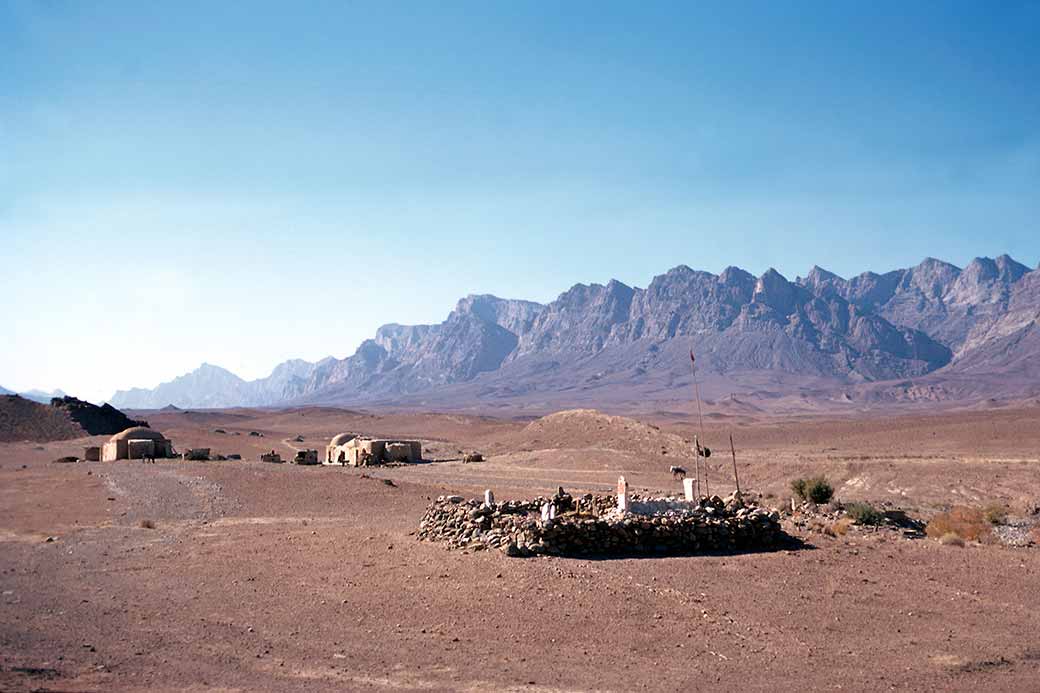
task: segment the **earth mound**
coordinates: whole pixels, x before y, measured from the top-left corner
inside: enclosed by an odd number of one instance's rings
[[[0,396],[0,442],[24,440],[39,442],[73,439],[90,435],[102,435],[113,434],[134,426],[147,426],[147,422],[133,420],[110,405],[99,406],[68,396],[52,399],[50,405],[42,404],[14,395]]]
[[[682,457],[689,454],[690,443],[678,435],[662,431],[658,426],[644,423],[628,417],[610,415],[591,409],[564,410],[535,420],[515,435],[515,439],[510,442],[518,448],[531,450],[546,449],[606,449],[642,454],[656,454],[675,457]]]

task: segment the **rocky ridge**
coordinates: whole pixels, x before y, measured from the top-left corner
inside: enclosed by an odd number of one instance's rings
[[[113,402],[123,407],[155,408],[170,404],[198,407],[373,403],[382,404],[422,401],[436,404],[519,401],[537,396],[561,401],[554,405],[577,406],[581,391],[623,387],[635,393],[640,385],[657,399],[690,383],[687,350],[695,350],[700,374],[725,380],[721,390],[751,395],[767,382],[770,395],[789,393],[793,384],[819,379],[822,387],[849,397],[843,386],[921,378],[929,374],[1001,373],[1023,370],[1037,350],[1037,308],[1040,304],[1040,274],[1007,257],[977,259],[963,269],[929,258],[915,267],[882,274],[868,272],[847,280],[816,266],[806,277],[790,281],[772,269],[757,277],[732,266],[718,275],[681,265],[653,279],[645,290],[613,280],[605,284],[577,284],[547,305],[477,294],[461,299],[443,323],[432,325],[384,325],[350,357],[311,363],[295,361],[280,365],[268,378],[248,382],[212,365],[154,389],[115,393]],[[1040,377],[1029,373],[1023,392],[1040,391]],[[946,389],[933,387],[941,399]]]

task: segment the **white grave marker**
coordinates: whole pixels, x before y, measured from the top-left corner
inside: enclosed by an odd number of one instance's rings
[[[628,486],[624,476],[620,476],[618,480],[617,490],[618,492],[618,510],[623,513],[629,511]]]
[[[493,493],[490,489],[486,489],[484,493],[484,505],[489,507],[494,504],[494,497]]]
[[[685,500],[692,502],[696,500],[694,494],[694,484],[695,480],[691,478],[684,478],[683,481],[684,492],[685,496]]]

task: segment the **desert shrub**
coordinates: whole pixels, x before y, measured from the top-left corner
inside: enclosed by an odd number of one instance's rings
[[[984,508],[984,516],[987,522],[993,525],[1001,525],[1006,523],[1008,514],[1008,510],[1004,505],[997,503],[992,503]]]
[[[830,501],[833,495],[833,488],[824,476],[818,476],[817,477],[796,479],[791,482],[791,488],[798,498],[802,500],[807,500],[817,504],[824,504]]]
[[[944,545],[963,547],[965,546],[965,540],[953,532],[948,532],[939,537],[939,542]]]
[[[852,502],[844,505],[844,509],[848,516],[857,523],[863,525],[876,525],[881,524],[885,517],[883,513],[870,504],[865,502]]]
[[[807,480],[803,478],[799,478],[791,481],[790,483],[790,487],[795,496],[803,500],[805,499],[805,491]]]
[[[156,525],[154,521],[149,519],[141,520],[139,524],[141,528],[150,529],[155,529]]]
[[[981,541],[992,534],[992,523],[988,521],[983,509],[964,506],[955,506],[948,511],[934,516],[925,528],[927,536],[941,540],[943,536],[951,533],[966,541]]]

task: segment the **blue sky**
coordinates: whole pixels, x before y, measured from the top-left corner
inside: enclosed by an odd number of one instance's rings
[[[817,264],[844,275],[909,266],[930,254],[963,265],[976,256],[1007,253],[1034,267],[1040,258],[1040,2],[764,2],[760,3],[462,2],[139,3],[0,0],[0,255],[7,289],[0,295],[0,386],[56,388],[101,400],[117,388],[154,385],[209,361],[252,379],[288,357],[346,356],[382,322],[437,322],[468,292],[547,301],[574,283],[617,279],[639,286],[678,263],[716,272],[735,264],[757,274],[772,266],[792,279]]]

